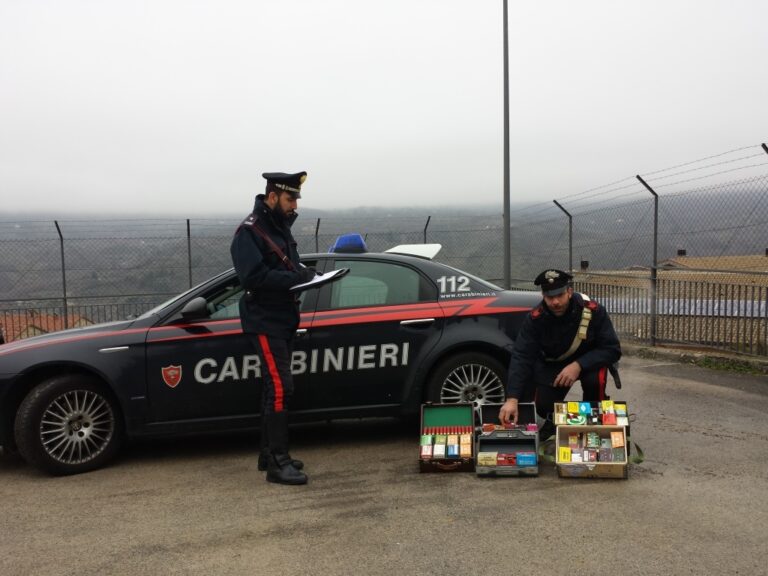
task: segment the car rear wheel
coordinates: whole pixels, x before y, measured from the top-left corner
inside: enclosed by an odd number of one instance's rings
[[[465,352],[451,357],[442,362],[433,373],[428,388],[429,401],[443,403],[472,403],[476,407],[491,403],[503,403],[505,399],[505,370],[501,363],[494,358],[486,354],[478,352]]]
[[[27,462],[52,474],[58,475],[75,474],[99,468],[116,454],[122,435],[122,419],[117,404],[105,387],[92,377],[71,374],[52,378],[35,387],[23,401],[17,413],[14,428],[16,443],[20,453]]]

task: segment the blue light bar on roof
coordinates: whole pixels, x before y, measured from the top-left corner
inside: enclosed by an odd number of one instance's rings
[[[364,240],[360,234],[354,233],[340,235],[328,252],[331,253],[364,253],[368,251]]]

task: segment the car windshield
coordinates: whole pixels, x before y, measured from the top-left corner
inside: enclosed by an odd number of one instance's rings
[[[164,302],[141,314],[138,318],[145,318],[157,314],[161,310],[185,298],[203,285],[208,283],[212,280],[206,280],[206,281],[195,286],[180,294],[175,296]],[[218,276],[228,273],[226,271]]]

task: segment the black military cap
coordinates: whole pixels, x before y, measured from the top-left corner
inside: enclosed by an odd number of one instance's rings
[[[534,284],[541,287],[542,293],[548,296],[554,296],[565,292],[573,277],[569,274],[561,270],[549,269],[540,273],[534,280]]]
[[[301,186],[306,179],[307,173],[302,171],[302,172],[292,174],[277,172],[263,173],[262,176],[277,189],[288,192],[293,195],[293,197],[297,199],[301,197],[300,192]]]

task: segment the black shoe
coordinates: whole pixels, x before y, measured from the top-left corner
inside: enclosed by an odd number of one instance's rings
[[[266,451],[262,451],[259,455],[258,462],[258,471],[264,471],[268,469],[269,457],[268,453]],[[291,463],[293,467],[297,470],[301,470],[304,468],[304,464],[302,461],[295,459],[291,459]]]
[[[543,425],[539,431],[539,441],[543,442],[556,435],[556,428],[554,424],[550,420],[546,420]]]
[[[292,465],[290,457],[286,454],[277,454],[270,457],[266,477],[267,481],[277,483],[291,485],[302,485],[307,483],[308,479],[306,474],[298,470]]]

